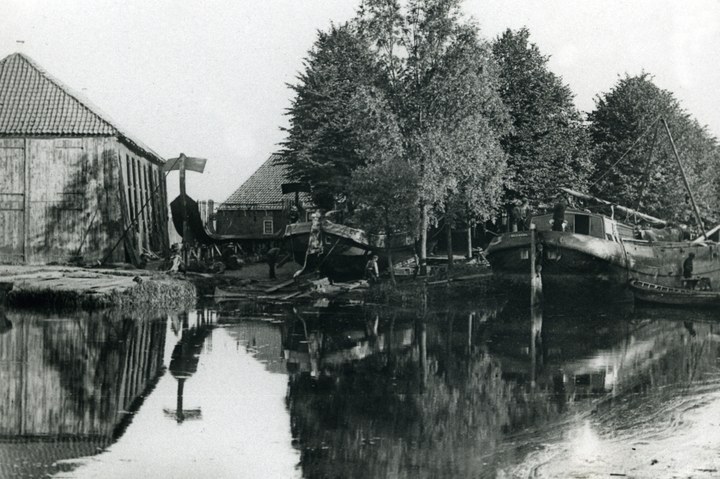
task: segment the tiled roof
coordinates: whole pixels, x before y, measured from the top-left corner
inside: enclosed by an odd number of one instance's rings
[[[271,205],[277,205],[277,209],[281,209],[283,200],[291,198],[291,196],[282,194],[281,184],[289,182],[286,165],[276,163],[280,158],[280,154],[274,153],[221,205],[219,209],[245,209],[254,205],[267,207],[264,209],[273,209]],[[300,198],[306,205],[309,201],[309,194],[300,192]]]
[[[21,53],[14,53],[0,60],[0,135],[13,135],[116,136],[157,160],[164,161],[158,154],[123,132],[111,119],[88,101],[54,78],[27,56]]]

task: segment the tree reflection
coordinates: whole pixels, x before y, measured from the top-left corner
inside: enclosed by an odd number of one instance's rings
[[[353,356],[320,346],[317,350],[317,378],[297,367],[291,375],[288,396],[293,432],[301,451],[303,472],[309,477],[494,477],[502,465],[519,461],[533,446],[533,437],[560,431],[569,414],[587,414],[604,404],[611,406],[615,398],[632,392],[659,393],[665,385],[688,384],[701,376],[700,372],[713,367],[719,350],[713,323],[656,320],[623,305],[612,308],[528,310],[501,304],[481,306],[472,311],[429,311],[426,307],[409,314],[386,311],[379,316],[378,340],[388,339],[410,323],[412,335],[408,345],[374,350],[363,356]],[[325,338],[344,335],[336,323],[323,322],[321,312],[317,322],[306,322],[306,339]]]

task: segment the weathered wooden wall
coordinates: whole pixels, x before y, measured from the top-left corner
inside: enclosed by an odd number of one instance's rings
[[[58,436],[112,438],[114,431],[124,416],[123,411],[131,411],[133,402],[141,395],[162,370],[166,330],[165,322],[131,318],[117,319],[106,317],[109,313],[79,316],[64,320],[25,313],[18,315],[7,313],[14,327],[0,336],[0,412],[0,440],[19,437]]]
[[[125,216],[129,222],[134,222],[134,226],[130,231],[136,250],[140,253],[144,251],[165,252],[169,249],[168,230],[167,198],[165,176],[160,166],[133,152],[122,144],[118,144],[118,155],[122,176],[122,185],[125,189],[126,207]]]
[[[66,262],[79,255],[87,262],[102,260],[109,256],[109,261],[124,261],[126,257],[122,243],[110,254],[131,221],[138,220],[130,232],[137,251],[147,250],[162,252],[167,250],[166,190],[160,165],[132,152],[116,139],[109,137],[86,137],[82,138],[0,138],[0,262],[38,264],[53,262]],[[121,210],[120,184],[127,190],[124,216]]]
[[[24,246],[25,216],[24,212],[25,196],[25,180],[24,139],[0,139],[0,261],[12,263],[22,262],[24,258]]]

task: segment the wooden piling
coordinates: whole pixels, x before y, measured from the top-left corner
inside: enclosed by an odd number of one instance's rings
[[[534,223],[530,223],[530,249],[528,258],[530,262],[530,295],[531,307],[542,302],[542,281],[540,271],[537,270],[537,258],[538,250],[536,245],[537,239],[537,231]]]

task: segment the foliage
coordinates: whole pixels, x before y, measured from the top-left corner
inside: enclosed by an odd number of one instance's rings
[[[489,45],[479,39],[477,27],[461,17],[460,0],[364,0],[354,21],[320,34],[294,89],[296,96],[289,111],[290,125],[284,158],[294,179],[310,183],[318,206],[329,208],[344,198],[352,206],[361,205],[357,218],[372,228],[397,231],[414,228],[416,221],[411,215],[423,218],[428,211],[436,218],[451,211],[486,219],[498,205],[505,168],[505,156],[500,146],[500,137],[508,132],[509,116],[499,95],[497,71]]]
[[[494,56],[500,67],[500,93],[505,104],[509,108],[513,129],[502,138],[502,146],[508,157],[507,181],[504,187],[504,199],[508,203],[523,197],[543,199],[553,194],[558,186],[568,186],[583,190],[593,167],[589,157],[588,138],[579,111],[574,107],[572,91],[562,80],[548,69],[548,57],[542,55],[537,46],[529,41],[530,33],[525,27],[517,31],[507,30],[493,42],[492,49]]]
[[[692,222],[691,206],[687,201],[679,169],[662,124],[656,121],[661,117],[666,119],[687,174],[689,183],[704,216],[711,220],[717,221],[718,198],[716,192],[720,162],[720,152],[716,139],[684,110],[671,92],[661,89],[654,84],[650,75],[644,73],[637,76],[625,76],[608,92],[597,97],[595,110],[588,116],[591,122],[590,131],[595,148],[593,157],[598,173],[592,191],[597,195],[617,203],[639,207],[645,212],[682,223]],[[647,162],[652,151],[652,160]]]
[[[361,90],[353,100],[353,108],[356,113],[356,118],[353,127],[360,139],[361,147],[357,152],[365,161],[364,165],[357,168],[352,172],[349,192],[357,206],[356,219],[368,232],[389,234],[414,231],[416,220],[415,210],[417,203],[417,175],[413,165],[409,163],[404,155],[401,135],[397,121],[388,104],[377,90]]]
[[[288,165],[289,174],[293,179],[310,184],[316,204],[327,209],[333,208],[335,200],[345,196],[349,188],[350,175],[355,168],[363,164],[365,160],[358,152],[363,148],[352,126],[356,118],[352,105],[352,99],[364,88],[382,85],[382,78],[370,47],[355,31],[351,25],[332,26],[329,32],[318,32],[318,38],[305,63],[305,71],[299,75],[299,84],[290,86],[295,92],[295,97],[289,110],[290,124],[282,162]]]
[[[417,170],[420,205],[430,207],[430,213],[444,214],[454,205],[463,205],[463,213],[485,217],[495,207],[505,164],[504,155],[499,147],[499,137],[507,128],[507,113],[497,92],[497,75],[489,47],[479,39],[476,26],[463,20],[457,0],[408,0],[404,5],[392,0],[366,0],[359,13],[359,23],[376,48],[379,61],[392,86],[390,97],[400,120],[407,156]]]

